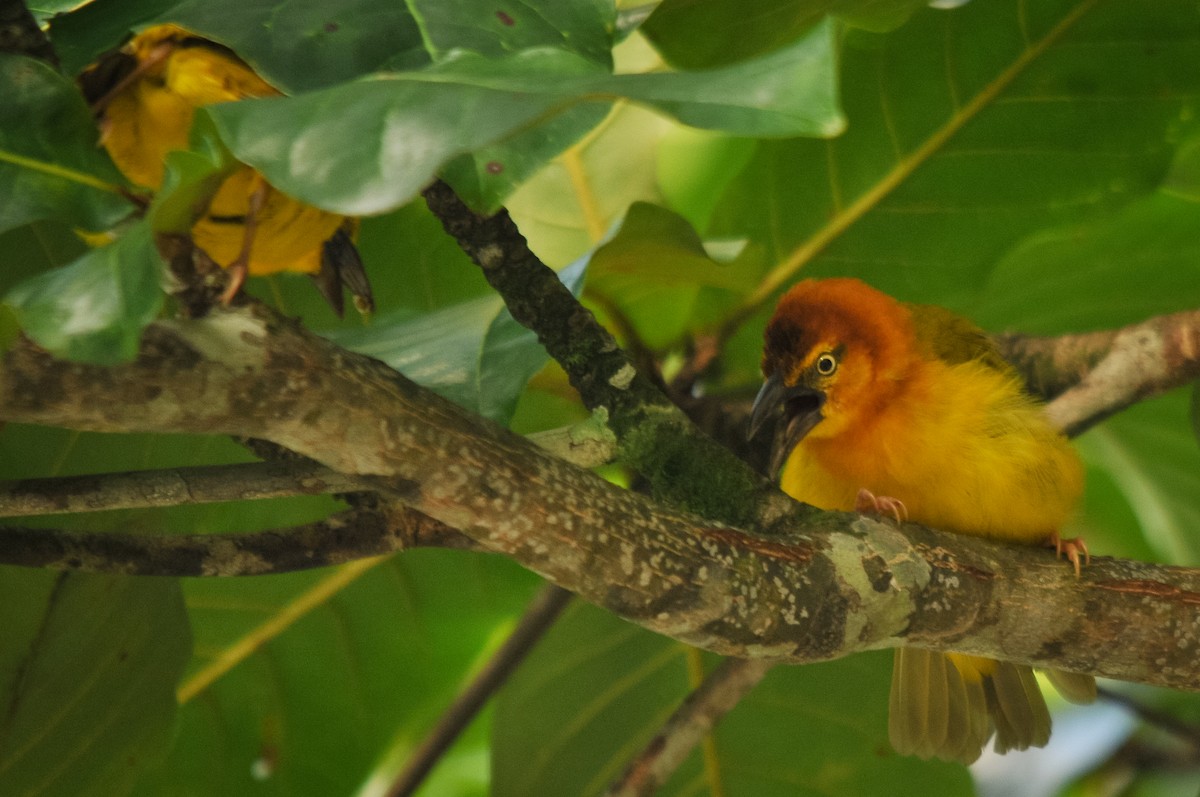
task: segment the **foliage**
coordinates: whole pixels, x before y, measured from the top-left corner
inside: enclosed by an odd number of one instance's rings
[[[377,319],[336,321],[302,277],[251,279],[249,291],[349,346],[383,358],[469,407],[525,433],[583,416],[560,374],[508,313],[418,199],[422,185],[441,173],[479,210],[507,206],[539,255],[584,284],[584,297],[623,339],[676,369],[697,341],[731,330],[708,393],[743,396],[756,385],[761,327],[776,291],[800,276],[855,274],[904,299],[943,304],[994,328],[1047,334],[1108,327],[1200,305],[1199,224],[1200,9],[1183,0],[1138,5],[1077,0],[975,0],[951,11],[888,3],[756,1],[752,4],[664,2],[647,23],[647,36],[626,36],[633,14],[597,0],[276,3],[100,0],[37,6],[68,74],[16,56],[0,56],[1,331],[17,326],[58,355],[107,363],[131,357],[138,330],[162,309],[162,271],[151,233],[174,228],[221,162],[211,135],[282,188],[329,210],[366,214],[359,241],[380,309]],[[0,794],[36,786],[30,772],[47,773],[43,794],[377,794],[467,677],[510,627],[536,580],[507,562],[449,551],[425,551],[324,572],[222,582],[83,579],[0,569],[0,695]],[[461,741],[422,793],[594,794],[644,742],[711,660],[584,606],[575,606],[508,687],[489,718]],[[667,794],[971,794],[972,783],[959,768],[895,757],[885,746],[886,655],[774,672],[667,786]],[[125,35],[154,21],[176,21],[231,47],[292,97],[214,107],[144,221],[127,200],[68,78]],[[1200,404],[1179,392],[1132,408],[1081,438],[1091,484],[1077,526],[1097,552],[1200,565],[1200,453],[1188,427]],[[5,479],[242,460],[247,454],[227,439],[92,435],[11,425],[0,431],[0,469]],[[333,499],[300,499],[37,519],[41,526],[168,533],[246,531],[314,520],[337,508]],[[74,230],[112,230],[117,242],[89,250]],[[81,709],[111,720],[100,735],[69,721]],[[1195,716],[1197,704],[1185,696],[1142,696]],[[1068,749],[1058,769],[1106,766]],[[1152,775],[1141,794],[1172,794]],[[178,692],[171,733],[168,688]]]

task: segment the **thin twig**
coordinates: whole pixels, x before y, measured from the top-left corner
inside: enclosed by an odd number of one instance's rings
[[[390,508],[381,510],[359,508],[342,512],[318,522],[295,527],[243,534],[161,535],[66,531],[40,528],[0,527],[0,562],[12,565],[60,570],[158,576],[242,576],[281,573],[327,566],[417,547],[445,547],[479,549],[474,542],[441,523],[412,510]]]
[[[0,482],[0,516],[12,517],[174,506],[205,503],[352,492],[367,489],[360,478],[339,473],[310,460],[289,460],[192,467],[52,478],[29,479]]]
[[[638,756],[632,760],[623,774],[614,781],[607,792],[607,797],[647,797],[655,792],[683,762],[720,719],[737,705],[762,679],[773,666],[770,662],[730,658],[725,660],[705,678],[704,682],[687,697]]]
[[[485,703],[526,657],[570,601],[571,593],[549,583],[530,603],[513,632],[466,688],[462,690],[410,758],[387,793],[388,797],[407,797],[415,792],[436,763],[454,741],[471,722]]]
[[[1097,693],[1100,698],[1119,705],[1127,709],[1143,721],[1169,733],[1187,743],[1195,750],[1200,752],[1200,726],[1186,722],[1177,717],[1147,705],[1129,696],[1098,685]]]

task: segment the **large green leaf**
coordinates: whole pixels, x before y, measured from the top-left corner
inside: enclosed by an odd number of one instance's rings
[[[97,129],[77,89],[44,62],[0,52],[0,93],[5,99],[0,105],[0,232],[43,219],[56,219],[91,230],[104,230],[133,209],[118,191],[124,182],[108,158],[97,147]]]
[[[1021,241],[996,262],[972,315],[987,327],[1019,329],[1034,334],[1055,334],[1134,323],[1152,315],[1193,308],[1200,302],[1200,244],[1194,233],[1200,222],[1200,204],[1163,191],[1136,200],[1111,215],[1093,221],[1040,231]]]
[[[477,413],[501,423],[507,423],[528,380],[546,363],[547,355],[533,332],[517,323],[508,312],[501,297],[493,294],[452,305],[416,317],[404,312],[381,316],[367,328],[342,330],[330,333],[330,337],[341,345],[382,360],[415,381]],[[560,273],[562,280],[577,294],[581,291],[585,264],[582,260],[575,266]]]
[[[61,357],[101,364],[112,364],[133,359],[137,352],[141,329],[156,317],[164,301],[162,288],[163,264],[154,247],[149,224],[143,221],[132,226],[114,243],[87,253],[69,266],[40,274],[13,288],[4,298],[4,303],[14,310],[22,329],[41,346]]]
[[[1187,119],[1200,91],[1200,54],[1188,37],[1200,35],[1200,14],[1191,3],[1165,2],[1147,6],[1060,0],[1029,7],[1016,2],[970,3],[953,11],[925,10],[891,35],[850,31],[843,46],[842,94],[849,124],[846,134],[832,141],[761,142],[751,164],[724,196],[713,229],[752,237],[767,243],[783,267],[777,276],[784,284],[801,270],[815,274],[873,274],[880,287],[907,298],[963,306],[1002,252],[1035,230],[1096,217],[1156,188],[1172,157],[1171,139]]]
[[[414,0],[410,4],[427,43],[437,58],[455,50],[468,50],[490,57],[498,57],[521,50],[542,47],[556,47],[572,51],[607,68],[613,63],[611,54],[615,24],[615,7],[609,0],[521,0],[499,3],[489,0]]]
[[[925,3],[920,0],[663,0],[640,28],[670,62],[685,68],[699,68],[730,63],[758,55],[789,43],[802,35],[829,13],[871,30],[888,30],[904,22],[914,11]]]
[[[479,212],[487,214],[496,212],[513,192],[552,158],[577,141],[586,133],[601,124],[612,108],[607,103],[588,103],[571,108],[535,127],[515,134],[507,139],[487,145],[453,159],[442,169],[442,175],[464,201]]]
[[[1107,472],[1134,515],[1156,560],[1184,566],[1195,566],[1200,560],[1200,540],[1194,532],[1200,521],[1200,451],[1193,436],[1188,434],[1189,391],[1182,389],[1160,398],[1134,406],[1086,434],[1080,441],[1080,448],[1089,461]]]
[[[376,0],[340,0],[335,3],[249,3],[236,0],[96,0],[51,21],[50,33],[67,72],[75,75],[104,52],[120,45],[130,32],[161,22],[173,22],[228,46],[253,65],[269,81],[285,92],[307,90],[345,81],[382,68],[419,68],[430,61],[417,27],[405,4]]]
[[[587,605],[575,605],[564,616],[501,694],[493,727],[493,794],[499,797],[550,794],[562,797],[599,794],[660,727],[691,687],[686,646],[643,630]],[[890,654],[877,653],[821,665],[777,668],[716,728],[715,761],[705,767],[695,753],[664,788],[663,795],[718,793],[764,797],[771,795],[924,795],[968,792],[966,771],[951,765],[932,765],[888,752],[886,715]]]
[[[558,158],[519,188],[506,202],[506,206],[535,251],[544,262],[556,268],[571,263],[600,244],[625,215],[630,205],[637,201],[662,203],[655,172],[656,158],[662,136],[679,125],[638,105],[618,104],[601,125],[570,151],[569,156]]]
[[[392,74],[294,98],[258,100],[215,106],[209,110],[237,158],[259,168],[277,188],[328,209],[356,215],[382,212],[408,201],[453,157],[489,145],[532,126],[572,104],[589,99],[623,97],[645,103],[688,124],[759,135],[835,135],[843,126],[836,104],[831,28],[826,25],[791,47],[757,60],[725,69],[694,73],[612,75],[570,52],[550,49],[529,50],[496,60],[464,52],[423,71]]]
[[[842,98],[849,123],[846,134],[830,141],[759,141],[750,163],[724,192],[705,235],[744,236],[763,245],[776,266],[752,294],[751,305],[760,311],[730,350],[726,374],[730,381],[747,383],[757,376],[761,328],[773,296],[801,276],[854,275],[902,299],[936,303],[983,316],[981,296],[999,259],[1038,231],[1095,221],[1156,190],[1170,166],[1176,142],[1185,141],[1200,95],[1200,51],[1190,43],[1200,35],[1200,11],[1188,2],[1162,2],[1147,6],[1067,0],[1028,5],[998,0],[970,3],[952,11],[926,9],[889,35],[849,31],[842,46]],[[1051,275],[1044,270],[1026,292]]]
[[[122,44],[132,30],[142,26],[169,8],[177,4],[179,0],[92,0],[86,3],[76,5],[70,12],[57,15],[49,21],[49,36],[59,58],[65,74],[76,75],[103,53]]]
[[[386,782],[417,744],[469,674],[495,646],[537,584],[536,578],[500,558],[446,551],[412,551],[372,567],[359,564],[311,573],[227,582],[195,580],[186,585],[187,602],[196,634],[196,655],[181,690],[180,728],[169,759],[140,783],[138,794],[288,795],[294,797],[353,794],[374,776]]]
[[[617,233],[593,254],[589,267],[589,293],[603,297],[606,308],[618,308],[627,322],[637,329],[643,342],[652,348],[663,348],[679,341],[683,335],[715,320],[714,310],[729,306],[762,269],[755,251],[747,251],[743,242],[726,242],[720,261],[713,256],[688,222],[667,209],[641,202],[632,205]]]
[[[520,50],[548,46],[566,49],[611,70],[615,12],[613,4],[604,0],[581,0],[572,3],[559,0],[535,0],[499,6],[490,0],[450,3],[439,0],[413,4],[428,43],[439,54],[464,48],[495,59]],[[605,103],[590,103],[566,110],[536,127],[452,159],[441,173],[464,201],[481,213],[494,213],[517,187],[552,158],[601,122],[609,110]]]
[[[0,794],[117,795],[129,792],[142,768],[166,752],[176,711],[175,686],[191,649],[188,623],[177,581],[61,574],[4,567],[0,579],[0,699],[5,707],[0,722]]]

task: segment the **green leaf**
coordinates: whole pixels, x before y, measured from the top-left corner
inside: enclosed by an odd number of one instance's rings
[[[465,682],[502,640],[539,583],[537,578],[503,558],[443,550],[414,550],[376,564],[366,562],[312,572],[251,579],[187,581],[186,597],[196,637],[196,654],[182,686],[179,730],[167,761],[139,784],[138,794],[256,795],[299,797],[354,794],[370,779],[390,782],[397,764],[409,756]]]
[[[573,604],[501,693],[493,726],[493,796],[600,794],[652,737],[691,688],[686,646],[646,631],[589,605]],[[814,795],[916,795],[969,793],[969,777],[961,767],[898,756],[888,752],[886,711],[891,656],[883,652],[825,664],[777,668],[719,724],[715,739],[716,770],[704,768],[695,752],[660,792],[665,796],[715,792],[760,797]]]
[[[30,58],[0,53],[0,93],[5,99],[0,105],[0,198],[0,232],[43,219],[56,219],[90,230],[105,230],[132,210],[131,204],[118,193],[124,182],[107,157],[97,147],[97,129],[76,87],[44,63]]]
[[[191,641],[178,582],[172,580],[61,574],[5,567],[0,578],[0,624],[5,642],[0,648],[0,699],[5,707],[0,722],[0,792],[7,794],[89,794],[118,795],[127,793],[144,768],[167,751],[176,710],[175,686],[190,652]]]
[[[1193,308],[1200,297],[1200,241],[1194,233],[1200,223],[1200,205],[1171,192],[1161,191],[1136,200],[1111,215],[1093,221],[1040,231],[1021,241],[996,263],[972,316],[987,327],[1016,329],[1033,334],[1054,334],[1135,323],[1153,315]]]
[[[0,234],[0,252],[4,253],[4,264],[0,271],[0,296],[23,280],[40,272],[67,265],[88,251],[87,245],[66,225],[60,222],[44,221],[35,223]]]
[[[615,9],[611,3],[597,0],[564,3],[559,0],[546,0],[498,5],[490,0],[450,3],[436,0],[416,4],[418,18],[431,46],[440,54],[462,48],[493,58],[539,47],[556,47],[574,52],[606,69],[611,69]],[[605,103],[589,103],[568,109],[533,128],[452,159],[441,173],[467,205],[484,214],[494,213],[517,187],[554,157],[600,123],[610,111]]]
[[[680,127],[669,132],[659,143],[657,155],[657,178],[668,206],[687,218],[697,229],[707,229],[722,193],[746,166],[753,155],[756,145],[753,139],[733,138],[717,133]]]
[[[534,334],[513,319],[499,296],[489,295],[448,306],[416,317],[410,313],[400,312],[379,317],[366,329],[332,331],[328,336],[341,345],[384,361],[409,378],[477,413],[501,423],[507,423],[527,382],[546,363],[547,355]],[[585,262],[581,261],[575,266],[560,273],[561,278],[574,293],[581,291]]]
[[[728,261],[718,261],[711,256],[693,227],[683,218],[664,208],[646,202],[636,202],[631,206],[620,228],[611,240],[599,247],[592,256],[590,270],[595,279],[612,275],[640,276],[658,284],[680,286],[707,286],[739,291],[747,286],[747,274],[733,267]]]
[[[600,794],[672,710],[674,704],[686,694],[688,684],[684,646],[621,621],[602,610],[578,602],[571,605],[499,695],[492,735],[493,796]]]
[[[437,59],[454,50],[467,50],[489,57],[500,57],[518,51],[542,47],[554,47],[569,50],[608,69],[612,64],[611,54],[616,13],[613,3],[606,0],[521,0],[498,2],[494,0],[412,0],[411,7],[427,43]]]
[[[889,35],[849,30],[842,45],[842,99],[849,123],[845,135],[829,141],[760,141],[745,171],[727,188],[705,235],[745,236],[766,246],[768,257],[781,265],[762,289],[767,297],[802,276],[855,275],[898,297],[969,310],[1000,255],[1036,231],[1096,219],[1156,190],[1173,156],[1173,141],[1185,140],[1200,89],[1200,50],[1190,44],[1200,33],[1200,16],[1192,3],[1170,1],[1147,6],[1056,0],[1031,7],[1014,1],[972,2],[952,11],[925,9]]]
[[[193,226],[223,181],[238,165],[220,140],[208,117],[200,115],[192,126],[188,150],[168,152],[165,161],[166,168],[163,184],[155,194],[148,213],[152,228],[157,232],[190,234]]]
[[[441,176],[453,187],[461,199],[478,212],[488,214],[496,212],[510,195],[549,161],[601,123],[612,110],[608,104],[588,103],[568,109],[537,126],[453,159],[443,168]]]
[[[885,31],[899,26],[918,8],[926,4],[921,0],[810,0],[806,3],[790,0],[663,0],[640,28],[668,61],[682,68],[695,69],[727,64],[757,56],[788,44],[806,33],[828,13],[859,27],[877,31]]]
[[[417,69],[429,63],[431,59],[407,4],[377,0],[340,0],[336,3],[250,3],[239,0],[185,0],[157,17],[157,22],[173,22],[230,47],[267,80],[285,93],[308,91],[334,85],[380,69]]]
[[[1200,450],[1192,437],[1182,432],[1189,412],[1188,390],[1181,389],[1156,399],[1135,405],[1085,434],[1079,441],[1080,450],[1090,462],[1106,471],[1136,518],[1141,532],[1160,561],[1183,566],[1196,566],[1200,561],[1200,541],[1194,531],[1200,523],[1200,506],[1195,498],[1200,494]],[[1126,527],[1123,531],[1129,536],[1137,530]]]
[[[1163,184],[1163,190],[1178,197],[1194,201],[1200,201],[1200,138],[1195,138],[1181,145],[1177,151],[1170,170]]]
[[[232,0],[95,0],[51,21],[50,34],[68,73],[76,74],[104,52],[120,45],[131,32],[159,23],[173,22],[233,49],[276,87],[288,93],[333,85],[384,68],[414,69],[431,62],[417,27],[405,4],[376,0],[340,0],[336,3],[251,3]]]
[[[68,73],[76,74],[105,51],[120,45],[129,32],[168,21],[230,47],[284,93],[308,91],[341,83],[375,71],[420,69],[453,50],[467,50],[495,58],[525,49],[549,46],[571,50],[603,67],[610,67],[615,11],[605,0],[527,0],[511,4],[469,0],[397,3],[386,0],[341,0],[335,3],[247,3],[240,0],[97,0],[51,20],[51,35]]]
[[[128,229],[115,243],[89,252],[68,266],[38,275],[18,285],[5,296],[4,302],[15,311],[26,334],[47,350],[64,358],[102,364],[113,364],[133,359],[136,355],[142,328],[157,316],[163,304],[162,280],[163,264],[155,249],[148,222],[142,221]]]
[[[640,106],[620,102],[601,125],[570,150],[570,157],[557,158],[520,187],[504,205],[544,262],[556,269],[571,263],[593,249],[618,225],[632,203],[638,201],[661,202],[655,166],[660,142],[665,134],[680,125]]]
[[[833,135],[841,130],[832,60],[832,28],[823,24],[798,45],[735,67],[701,73],[608,75],[574,53],[542,49],[491,60],[465,52],[421,72],[397,73],[298,97],[254,100],[208,108],[235,156],[261,170],[276,187],[313,204],[350,215],[378,213],[409,201],[452,157],[490,145],[537,124],[576,102],[599,98],[624,97],[647,104],[690,125],[717,128],[748,135]]]
[[[141,27],[172,6],[177,4],[179,0],[94,0],[77,5],[68,13],[56,15],[49,22],[49,37],[59,57],[64,74],[76,75],[103,53],[122,44],[133,30]]]
[[[721,254],[721,260],[715,259],[688,222],[670,211],[654,205],[639,202],[633,204],[616,235],[593,253],[589,267],[589,291],[592,296],[603,296],[604,305],[618,308],[648,346],[658,349],[678,343],[685,333],[698,330],[716,320],[720,309],[727,309],[753,282],[761,267],[756,250],[746,250],[744,242],[722,242],[723,246],[711,248]]]
[[[1191,399],[1189,412],[1192,425],[1193,433],[1198,443],[1200,443],[1200,381],[1193,384],[1191,391]]]

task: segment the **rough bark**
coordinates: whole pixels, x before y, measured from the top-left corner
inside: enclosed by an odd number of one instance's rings
[[[379,362],[346,352],[260,307],[218,312],[202,320],[156,323],[147,329],[138,362],[110,369],[57,361],[24,342],[9,352],[0,368],[0,418],[99,431],[203,432],[263,437],[340,471],[364,477],[384,492],[595,603],[656,631],[726,655],[795,662],[829,659],[859,650],[909,643],[1183,688],[1200,688],[1194,653],[1200,640],[1200,571],[1096,558],[1080,580],[1048,551],[1006,546],[908,525],[902,528],[856,515],[817,512],[793,503],[756,529],[740,529],[699,518],[614,486],[423,390]]]

